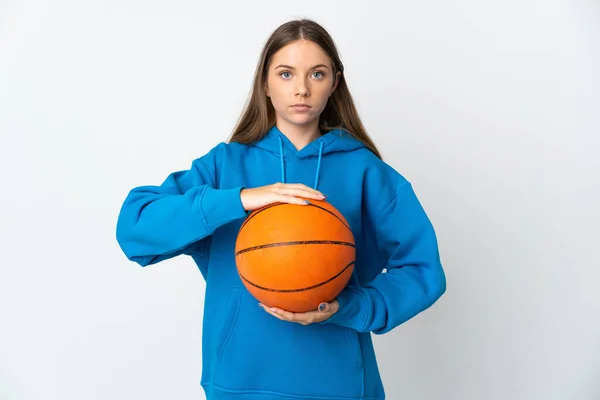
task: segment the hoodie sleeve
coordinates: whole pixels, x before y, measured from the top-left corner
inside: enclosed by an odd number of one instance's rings
[[[381,212],[374,223],[379,252],[387,260],[386,271],[378,274],[371,282],[361,286],[348,285],[337,298],[340,306],[339,311],[324,323],[333,323],[362,332],[370,331],[376,334],[383,334],[413,317],[431,306],[446,291],[446,281],[440,260],[436,238],[433,227],[416,196],[410,183],[404,181],[397,189],[395,197]]]
[[[202,249],[201,240],[208,237],[219,227],[235,219],[247,216],[242,205],[240,195],[241,187],[222,189],[217,188],[216,177],[221,161],[217,147],[204,156],[193,161],[190,169],[171,173],[160,186],[140,186],[132,189],[126,197],[119,213],[116,230],[116,237],[120,247],[129,260],[136,262],[143,267],[185,253],[194,253],[194,249]]]

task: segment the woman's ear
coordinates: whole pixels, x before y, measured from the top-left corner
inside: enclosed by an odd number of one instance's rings
[[[269,93],[268,86],[266,83],[263,88],[264,92],[267,97],[269,97]]]
[[[337,87],[342,73],[339,70],[336,74],[335,80],[331,90],[330,95],[331,96]]]

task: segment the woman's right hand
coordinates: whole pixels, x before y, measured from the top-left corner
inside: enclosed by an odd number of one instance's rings
[[[240,194],[242,205],[246,211],[252,211],[273,203],[285,203],[303,205],[309,204],[304,199],[324,200],[325,196],[320,192],[302,184],[291,184],[277,183],[271,185],[247,189],[242,189]]]

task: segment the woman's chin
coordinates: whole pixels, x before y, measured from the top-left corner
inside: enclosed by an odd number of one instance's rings
[[[293,124],[299,126],[305,126],[310,125],[314,123],[316,119],[314,117],[307,115],[301,115],[295,114],[297,115],[290,115],[285,119],[291,124]]]

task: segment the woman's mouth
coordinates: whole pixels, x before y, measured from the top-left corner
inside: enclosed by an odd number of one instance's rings
[[[309,106],[305,104],[296,104],[292,106],[291,107],[291,108],[297,111],[305,111],[311,108]]]

